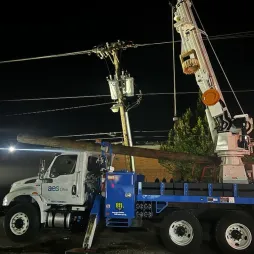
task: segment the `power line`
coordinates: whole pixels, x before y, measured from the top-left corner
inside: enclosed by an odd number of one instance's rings
[[[103,94],[101,95],[92,95],[76,96],[58,97],[50,97],[32,98],[18,99],[0,100],[0,102],[13,102],[32,101],[53,100],[55,100],[75,99],[93,98],[110,97],[110,95],[108,94]],[[163,95],[174,95],[174,93],[172,92],[156,92],[154,93],[145,93],[139,94],[141,93],[135,94],[138,95],[150,96]],[[184,92],[177,92],[176,94],[180,95],[191,94],[196,94],[200,92],[196,91],[192,92],[191,91],[188,91]],[[245,89],[241,90],[237,90],[233,92],[241,93],[250,92],[254,92],[254,89]],[[231,90],[228,90],[224,91],[221,92],[225,93],[232,93],[232,91]]]
[[[3,61],[0,62],[0,64],[8,63],[19,62],[29,61],[34,60],[38,60],[47,59],[63,57],[67,56],[71,56],[82,55],[87,54],[88,55],[92,53],[94,51],[90,50],[86,50],[82,51],[70,52],[68,53],[56,54],[44,56],[35,57],[27,58],[18,59]]]
[[[73,96],[57,97],[50,97],[34,98],[17,99],[1,100],[0,101],[1,102],[17,102],[28,101],[32,101],[49,100],[55,100],[72,99],[78,99],[89,98],[104,97],[108,97],[111,95],[86,95],[82,96]]]
[[[10,60],[0,61],[0,64],[29,61],[33,60],[37,60],[57,58],[68,56],[83,55],[89,55],[93,53],[97,53],[97,48],[93,49],[66,53],[49,55],[45,56],[34,57],[18,59]],[[254,37],[254,31],[247,31],[245,32],[240,32],[227,34],[211,36],[209,38],[211,40],[233,39],[244,38],[250,38]],[[167,44],[171,44],[174,42],[170,41],[166,41],[164,42],[150,43],[138,44],[134,44],[130,46],[127,47],[129,48],[135,48],[149,46],[162,45]],[[176,43],[180,43],[182,41],[177,39]],[[207,40],[208,38],[204,37],[204,40]]]
[[[167,92],[169,93],[165,92],[158,92],[156,93],[145,93],[142,95],[149,96],[164,95],[174,95],[174,93],[172,92]],[[176,94],[180,95],[191,94],[196,94],[200,93],[198,91],[196,92],[197,91],[191,92],[192,91],[189,91],[185,92],[177,92]],[[236,92],[241,93],[250,92],[254,92],[254,89],[246,89],[242,90],[237,90],[233,92]],[[230,90],[226,90],[228,91],[221,91],[224,93],[232,93],[232,91]]]
[[[231,39],[248,38],[253,38],[254,36],[254,31],[246,31],[248,32],[243,32],[233,33],[221,35],[209,36],[209,39],[212,40],[218,40]],[[162,42],[151,43],[139,44],[134,44],[138,47],[152,46],[161,45],[172,44],[173,42],[174,41],[166,41]],[[181,43],[181,40],[175,40],[174,42],[177,43]],[[203,40],[208,40],[207,37],[203,37]]]
[[[36,111],[30,112],[21,113],[5,115],[6,116],[14,116],[27,115],[43,113],[53,112],[60,111],[70,110],[77,109],[92,107],[106,105],[111,104],[114,102],[109,102],[107,103],[93,104],[89,105],[79,106],[70,107],[60,108],[45,110]]]

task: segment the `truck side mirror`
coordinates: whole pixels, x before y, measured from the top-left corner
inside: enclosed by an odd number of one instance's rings
[[[41,158],[40,163],[38,176],[41,181],[44,177],[45,171],[45,160],[42,160]]]

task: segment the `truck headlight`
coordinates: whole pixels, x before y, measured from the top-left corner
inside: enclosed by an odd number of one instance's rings
[[[8,200],[6,196],[5,196],[3,200],[3,201],[2,205],[5,206],[9,205],[8,204]]]

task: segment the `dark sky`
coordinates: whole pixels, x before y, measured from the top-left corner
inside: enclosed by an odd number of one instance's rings
[[[63,6],[59,9],[54,10],[49,8],[31,7],[25,11],[18,12],[0,20],[1,41],[0,54],[0,61],[5,60],[69,52],[89,49],[102,43],[118,40],[130,40],[136,43],[145,43],[165,41],[171,41],[171,11],[167,0],[158,1],[125,1],[117,8],[111,0],[102,5],[100,1],[94,1],[92,5],[84,4],[84,6]],[[85,56],[73,56],[55,59],[6,64],[0,65],[1,100],[11,99],[102,94],[109,94],[109,89],[105,78],[108,74],[105,62],[94,55]],[[30,102],[0,102],[0,135],[3,145],[10,143],[17,134],[22,132],[46,135],[62,135],[100,132],[121,131],[120,119],[119,114],[113,114],[110,109],[110,105],[98,107],[57,112],[17,116],[8,116],[4,115],[59,108],[108,102],[111,98],[98,98],[94,99],[84,99]],[[158,92],[173,92],[172,73],[172,45],[167,45],[131,49],[123,53],[123,65],[135,79],[136,83],[143,93]],[[193,0],[208,34],[215,35],[253,30],[252,9],[248,0],[241,1],[241,5],[236,5],[237,1],[223,1]],[[244,89],[251,89],[253,85],[253,38],[236,39],[212,41],[215,49],[235,90]],[[168,95],[159,96],[144,96],[142,103],[139,107],[130,111],[130,118],[132,130],[155,130],[168,129],[172,127],[173,107],[173,97]],[[180,52],[180,45],[176,45],[177,91],[198,91],[194,76],[183,76],[178,56]],[[180,115],[186,108],[195,106],[197,95],[178,95],[178,109]],[[239,99],[245,111],[250,114],[254,114],[252,102],[253,93],[237,93]],[[222,90],[230,90],[213,56],[210,57]],[[231,94],[225,94],[228,106],[233,115],[240,113]]]

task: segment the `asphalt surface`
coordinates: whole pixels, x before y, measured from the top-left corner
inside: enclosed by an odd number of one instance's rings
[[[133,229],[117,231],[107,228],[100,230],[95,237],[91,253],[99,253],[112,254],[116,253],[123,254],[127,253],[166,254],[171,254],[162,245],[154,231],[149,231]],[[38,253],[51,254],[64,254],[67,249],[80,248],[82,245],[84,233],[73,234],[68,231],[50,229],[46,229],[41,232],[41,235],[38,240],[30,244],[19,244],[11,242],[5,235],[2,225],[3,225],[3,216],[0,219],[0,253],[7,254],[26,253],[33,254]],[[216,254],[217,252],[210,249],[208,245],[204,245],[198,254],[204,253],[209,254]]]

